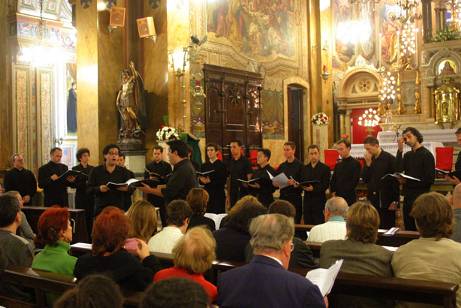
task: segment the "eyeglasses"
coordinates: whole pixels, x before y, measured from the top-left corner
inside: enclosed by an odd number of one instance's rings
[[[294,243],[292,242],[290,242],[290,251],[293,251],[294,249]]]

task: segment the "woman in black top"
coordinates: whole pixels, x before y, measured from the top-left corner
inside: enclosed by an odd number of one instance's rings
[[[78,258],[74,271],[75,278],[80,279],[90,274],[99,273],[103,273],[107,275],[124,289],[136,291],[143,291],[153,280],[153,276],[160,268],[160,264],[155,256],[150,255],[148,247],[146,243],[139,239],[134,239],[135,243],[129,242],[125,245],[130,227],[130,223],[129,219],[122,210],[115,207],[109,206],[104,209],[97,217],[94,224],[92,238],[93,238],[92,253]]]
[[[206,227],[212,232],[215,231],[215,222],[211,219],[204,216],[207,208],[207,204],[209,197],[207,191],[201,188],[194,188],[189,191],[186,200],[190,206],[193,212],[189,222],[188,229],[190,229],[196,226],[204,225]]]

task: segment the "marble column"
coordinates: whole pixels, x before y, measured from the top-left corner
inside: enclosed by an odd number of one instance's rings
[[[309,20],[308,18],[309,26],[309,63],[310,73],[309,77],[310,83],[310,101],[313,102],[312,109],[312,114],[322,111],[322,82],[321,75],[322,71],[321,52],[321,42],[320,19],[320,0],[309,0]]]
[[[346,110],[345,119],[345,127],[344,125],[345,131],[345,135],[346,133],[349,137],[348,138],[350,141],[352,136],[351,123],[351,111],[353,110]]]
[[[102,150],[105,145],[117,141],[119,115],[115,104],[117,92],[120,87],[120,74],[124,68],[124,32],[123,28],[117,28],[112,31],[108,30],[110,16],[108,11],[97,11],[97,1],[92,1],[89,7],[85,8],[77,1],[76,6],[77,50],[77,93],[78,101],[77,108],[78,138],[78,146],[90,148],[92,165],[103,161]]]

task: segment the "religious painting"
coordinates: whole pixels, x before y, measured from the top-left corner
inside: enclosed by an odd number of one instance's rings
[[[387,67],[391,66],[391,65],[396,63],[398,57],[399,39],[398,33],[399,29],[399,23],[394,19],[398,16],[400,9],[398,5],[386,3],[382,7],[380,11],[379,17],[380,21],[380,30],[379,28],[380,36],[379,38],[380,42],[380,47],[381,65]]]
[[[284,109],[283,102],[283,91],[265,90],[261,90],[261,100],[262,106],[261,110],[262,116],[262,123],[263,139],[284,139],[284,128],[283,113]]]
[[[296,8],[297,1],[293,0],[218,0],[207,2],[207,27],[210,39],[226,40],[232,44],[236,49],[248,56],[259,59],[272,58],[279,56],[294,58],[296,54],[295,34],[297,26],[296,23],[296,17],[299,13]]]
[[[457,65],[456,64],[453,60],[449,59],[445,59],[441,61],[440,62],[437,67],[437,75],[449,75],[456,74],[457,69]]]
[[[333,67],[339,69],[343,70],[347,68],[347,63],[351,62],[355,56],[355,47],[353,43],[345,40],[343,35],[339,35],[338,31],[344,28],[344,23],[348,21],[352,20],[352,5],[350,1],[346,0],[333,0],[334,23],[335,35],[334,45]]]
[[[58,16],[59,15],[60,1],[61,0],[47,0],[44,4],[44,12]]]

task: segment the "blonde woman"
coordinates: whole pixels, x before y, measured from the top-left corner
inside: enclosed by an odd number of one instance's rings
[[[215,253],[216,243],[210,231],[203,227],[196,227],[191,229],[178,241],[173,250],[174,258],[174,267],[168,268],[157,272],[154,277],[154,282],[172,278],[183,278],[192,280],[201,285],[208,295],[210,304],[215,301],[217,296],[217,287],[204,278],[203,273],[210,269],[215,258]]]
[[[129,237],[133,237],[141,239],[146,242],[156,233],[157,229],[157,214],[155,208],[152,204],[147,201],[143,200],[139,200],[132,205],[127,212],[127,216],[131,221],[131,226],[129,234]]]

